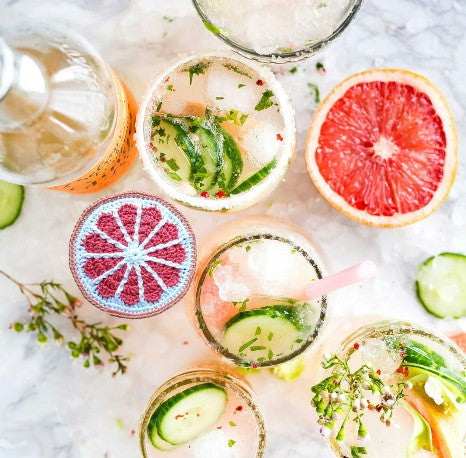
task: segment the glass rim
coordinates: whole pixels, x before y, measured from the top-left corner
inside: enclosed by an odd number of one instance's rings
[[[219,33],[210,32],[216,36],[239,54],[257,61],[267,63],[287,63],[302,60],[314,55],[336,39],[349,25],[352,22],[362,6],[364,0],[352,0],[351,8],[346,16],[330,35],[305,47],[294,51],[284,52],[275,52],[260,54],[253,49],[240,44],[229,38],[228,34],[223,33],[221,28]],[[216,27],[207,16],[200,5],[198,0],[192,0],[193,5],[204,24],[210,25]]]
[[[195,286],[194,311],[198,326],[209,346],[215,351],[239,367],[254,368],[262,368],[273,367],[291,360],[297,357],[306,351],[310,346],[316,342],[322,333],[327,316],[328,301],[326,295],[321,296],[320,312],[316,323],[311,333],[301,346],[294,351],[286,355],[279,358],[260,362],[250,363],[239,356],[232,353],[222,345],[218,341],[212,334],[206,325],[200,305],[200,298],[203,284],[206,277],[209,273],[211,267],[219,257],[229,249],[237,245],[248,241],[261,239],[276,240],[289,244],[309,262],[314,269],[318,279],[324,278],[321,269],[308,253],[295,242],[282,236],[264,232],[251,235],[236,237],[216,248],[214,255],[210,257],[209,261],[203,270]]]
[[[186,370],[168,379],[157,388],[147,402],[139,424],[139,443],[141,452],[144,458],[150,458],[146,451],[146,431],[150,418],[158,405],[165,400],[166,396],[174,389],[196,382],[213,382],[224,383],[227,389],[232,389],[235,393],[240,395],[245,401],[248,407],[253,413],[257,427],[258,445],[256,454],[256,458],[263,458],[266,446],[266,431],[264,419],[256,401],[254,393],[247,383],[236,376],[220,368],[207,366],[196,368]]]

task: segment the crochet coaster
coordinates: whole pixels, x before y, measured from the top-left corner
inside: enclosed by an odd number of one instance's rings
[[[95,306],[113,315],[128,318],[140,318],[152,316],[162,312],[177,302],[185,295],[193,277],[196,261],[196,247],[194,234],[187,220],[178,210],[161,198],[140,192],[126,192],[98,200],[85,210],[79,219],[71,236],[69,253],[70,267],[75,280],[86,299]]]

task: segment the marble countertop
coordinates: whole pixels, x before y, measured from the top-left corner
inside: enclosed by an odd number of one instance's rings
[[[298,152],[285,180],[266,201],[236,215],[207,215],[187,209],[181,209],[191,221],[199,240],[219,223],[245,215],[264,213],[283,217],[301,225],[321,244],[334,269],[344,268],[365,258],[373,259],[379,266],[379,275],[372,281],[333,295],[333,324],[343,317],[360,315],[393,316],[424,323],[448,333],[466,328],[465,320],[447,321],[429,316],[416,300],[413,286],[414,270],[427,256],[443,251],[466,251],[466,160],[462,150],[466,135],[466,0],[367,0],[355,22],[333,45],[316,57],[300,63],[296,74],[274,67],[295,105],[298,131]],[[425,74],[443,90],[453,110],[460,136],[460,166],[455,184],[447,201],[434,215],[419,223],[401,229],[381,230],[360,226],[336,212],[316,192],[305,171],[302,149],[305,135],[315,105],[306,83],[317,82],[323,95],[348,74],[375,66],[403,67]],[[26,308],[17,289],[0,277],[0,350],[0,457],[5,458],[135,458],[140,455],[135,431],[146,400],[163,380],[198,361],[216,358],[200,341],[188,321],[183,304],[179,304],[158,317],[133,322],[125,340],[125,351],[133,355],[127,375],[112,379],[109,370],[84,369],[78,362],[72,362],[66,350],[51,344],[39,347],[31,335],[14,333],[8,330],[9,323],[26,316]],[[76,29],[90,40],[140,99],[149,82],[178,54],[224,46],[202,27],[189,0],[41,0],[0,0],[0,28],[14,16],[57,21]],[[99,195],[75,196],[37,189],[28,189],[22,215],[12,227],[0,232],[0,268],[26,282],[54,279],[78,293],[68,268],[67,245],[71,230],[83,209],[101,195],[132,189],[155,192],[155,188],[138,163],[123,180]],[[293,383],[283,382],[266,373],[249,376],[263,411],[268,430],[268,458],[331,457],[310,416],[308,373]],[[79,310],[85,318],[113,323],[122,321],[107,316],[87,304]],[[313,70],[318,59],[328,68],[324,77]],[[163,16],[174,18],[172,22],[164,21]]]

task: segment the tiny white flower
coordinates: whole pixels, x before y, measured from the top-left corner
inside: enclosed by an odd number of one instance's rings
[[[337,393],[333,392],[330,394],[330,398],[331,402],[335,402],[338,398],[338,397]]]
[[[408,383],[407,381],[404,385],[406,389],[411,390],[413,388],[413,384],[412,383],[408,381]]]
[[[365,398],[361,398],[360,403],[361,407],[364,409],[368,407],[368,400]]]
[[[384,385],[382,389],[382,392],[386,394],[391,394],[391,390],[389,386],[385,385]]]
[[[338,397],[338,401],[341,403],[345,403],[347,400],[346,396],[344,395],[346,394],[339,394]]]

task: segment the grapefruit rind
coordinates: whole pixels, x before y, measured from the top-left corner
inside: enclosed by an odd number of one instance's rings
[[[315,113],[307,135],[305,154],[308,172],[316,188],[328,202],[332,206],[346,216],[362,224],[383,228],[398,227],[413,223],[425,218],[434,212],[447,197],[456,175],[458,150],[457,133],[452,114],[445,98],[438,88],[423,76],[403,69],[373,69],[351,75],[336,86],[325,98]],[[315,152],[318,146],[321,129],[329,111],[340,98],[354,85],[373,81],[388,82],[397,82],[409,85],[428,96],[437,114],[441,118],[446,139],[446,151],[443,177],[433,197],[427,205],[415,211],[403,214],[398,213],[393,216],[380,216],[370,215],[366,211],[357,209],[347,203],[345,199],[334,191],[321,175],[315,159]]]
[[[92,304],[98,308],[112,315],[125,318],[145,318],[161,313],[179,301],[186,293],[192,280],[196,263],[196,246],[194,234],[186,218],[173,206],[157,196],[139,192],[126,192],[98,200],[84,211],[73,230],[69,246],[69,265],[75,280],[84,297]],[[137,208],[138,215],[134,233],[122,231],[126,237],[134,239],[141,222],[141,214],[144,209],[155,209],[160,213],[159,230],[168,224],[177,227],[177,240],[174,245],[181,246],[185,257],[179,265],[168,260],[164,265],[174,265],[178,271],[177,283],[173,285],[160,284],[162,292],[157,299],[149,300],[145,297],[146,293],[141,275],[135,268],[128,268],[127,258],[122,254],[117,241],[115,251],[109,252],[108,247],[106,252],[88,253],[85,242],[86,237],[98,234],[106,236],[97,227],[101,215],[112,215],[115,219],[119,216],[118,211],[123,205],[131,205]],[[100,279],[110,272],[115,272],[118,263],[123,268],[125,273],[114,296],[104,297],[98,290]],[[86,261],[95,257],[105,257],[106,262],[114,258],[118,258],[118,262],[102,268],[103,274],[93,279],[86,271],[85,266]],[[137,277],[137,300],[124,301],[121,297],[121,292],[133,271]],[[152,236],[157,237],[157,231]],[[157,245],[151,249],[157,249]]]

